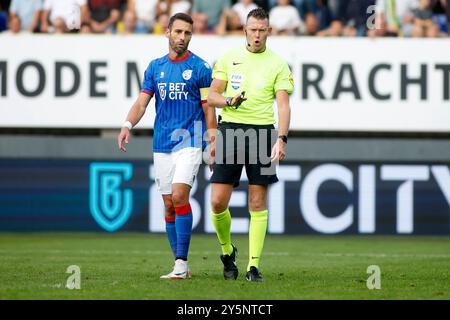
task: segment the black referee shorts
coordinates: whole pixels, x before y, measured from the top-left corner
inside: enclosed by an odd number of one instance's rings
[[[235,187],[239,186],[242,169],[244,165],[250,185],[268,185],[278,182],[275,164],[270,161],[271,150],[278,137],[273,125],[252,125],[224,122],[219,123],[219,124],[219,130],[216,142],[215,161],[213,165],[213,173],[210,180],[211,183],[218,183],[231,184]]]

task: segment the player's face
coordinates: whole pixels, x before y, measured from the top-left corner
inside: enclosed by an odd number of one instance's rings
[[[171,49],[179,55],[184,53],[188,48],[189,43],[191,39],[192,35],[193,26],[190,24],[182,20],[175,20],[170,30],[168,30],[167,35],[169,39],[169,44]]]
[[[267,19],[259,20],[253,17],[250,17],[247,22],[246,26],[244,27],[244,31],[246,35],[248,47],[249,51],[254,52],[261,52],[265,50],[266,46],[266,41],[271,31],[268,20]]]

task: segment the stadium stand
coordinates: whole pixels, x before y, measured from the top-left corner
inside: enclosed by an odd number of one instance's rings
[[[382,0],[298,0],[291,1],[281,0],[244,1],[240,0],[217,1],[215,5],[213,1],[191,0],[154,0],[150,1],[128,0],[91,0],[87,1],[79,0],[35,0],[37,8],[43,6],[44,10],[40,12],[41,20],[40,32],[119,33],[123,33],[126,25],[127,33],[159,33],[160,20],[166,20],[163,15],[171,15],[177,12],[186,12],[194,15],[204,13],[208,18],[208,34],[224,34],[221,19],[224,15],[231,17],[230,10],[234,11],[240,18],[241,24],[246,12],[250,9],[259,6],[277,13],[274,25],[293,20],[293,29],[287,34],[299,36],[353,36],[390,37],[394,36],[409,37],[448,37],[449,8],[447,0],[407,0],[394,2]],[[21,0],[4,1],[0,3],[2,10],[0,16],[0,31],[9,29],[14,32],[28,29],[22,26],[18,29],[17,18],[21,14],[15,12],[20,5]],[[58,20],[54,13],[46,14],[55,6],[61,19]],[[280,3],[284,6],[289,5],[289,9],[278,10]],[[286,35],[286,32],[274,32],[274,34]],[[376,19],[369,18],[376,12]],[[29,16],[26,25],[30,25]],[[9,20],[9,27],[5,26]],[[373,23],[368,26],[368,21]]]

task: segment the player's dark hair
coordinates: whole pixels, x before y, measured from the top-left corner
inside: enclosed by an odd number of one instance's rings
[[[177,13],[171,17],[168,24],[168,28],[171,29],[172,25],[173,25],[174,21],[179,20],[185,21],[186,22],[192,25],[193,25],[193,21],[192,17],[187,14],[183,13]]]
[[[252,17],[258,20],[265,20],[265,19],[269,20],[269,16],[267,12],[262,8],[258,8],[251,10],[247,16],[247,22],[249,18]]]

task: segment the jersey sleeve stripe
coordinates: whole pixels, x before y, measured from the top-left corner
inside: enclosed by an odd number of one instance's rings
[[[141,89],[141,92],[147,94],[151,96],[153,96],[154,93],[148,91],[143,89],[142,91]]]

